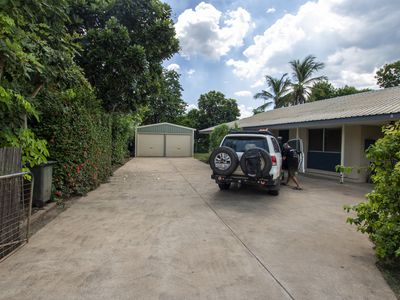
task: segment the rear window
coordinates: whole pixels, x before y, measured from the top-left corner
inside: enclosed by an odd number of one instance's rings
[[[226,137],[222,145],[223,146],[229,147],[236,151],[237,152],[244,152],[252,148],[258,147],[264,149],[268,152],[269,152],[268,142],[265,138],[247,137]]]
[[[275,138],[271,138],[274,149],[274,150],[276,153],[280,153],[281,151],[280,152],[280,147],[276,139]]]

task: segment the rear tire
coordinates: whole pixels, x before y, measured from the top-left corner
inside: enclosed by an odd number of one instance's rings
[[[231,184],[232,183],[219,183],[218,185],[221,191],[222,190],[228,190],[230,188]]]
[[[279,190],[269,190],[268,193],[273,196],[278,196],[279,194]]]

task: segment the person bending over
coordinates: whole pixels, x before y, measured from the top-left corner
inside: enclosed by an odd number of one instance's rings
[[[301,188],[297,177],[299,160],[298,154],[296,150],[292,148],[286,143],[283,146],[283,159],[286,164],[288,174],[286,183],[283,183],[283,185],[289,185],[289,181],[291,180],[297,185],[293,188],[297,190],[302,190],[302,188]]]

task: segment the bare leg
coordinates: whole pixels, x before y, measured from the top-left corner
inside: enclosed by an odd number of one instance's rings
[[[301,188],[300,187],[298,180],[296,176],[293,176],[292,179],[295,183],[297,187],[297,188]]]

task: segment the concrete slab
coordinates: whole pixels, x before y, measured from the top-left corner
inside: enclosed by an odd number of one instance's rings
[[[361,201],[365,186],[343,186],[324,180],[304,179],[305,190],[300,192],[285,188],[278,198],[252,189],[244,189],[221,192],[211,180],[209,166],[190,158],[170,159],[141,158],[132,160],[117,171],[110,181],[78,201],[31,238],[30,243],[0,265],[0,299],[386,299],[395,299],[393,294],[374,265],[374,257],[369,240],[345,223],[346,215],[341,206]]]

